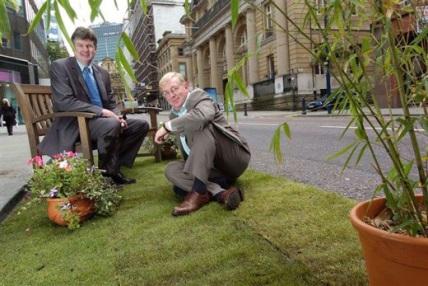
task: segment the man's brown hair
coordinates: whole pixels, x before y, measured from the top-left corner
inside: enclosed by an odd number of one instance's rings
[[[75,31],[73,33],[71,37],[72,42],[74,43],[76,39],[87,40],[89,40],[93,42],[95,46],[96,49],[97,45],[97,38],[93,30],[89,28],[83,27],[77,27]]]

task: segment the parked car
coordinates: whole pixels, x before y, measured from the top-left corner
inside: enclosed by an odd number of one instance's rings
[[[330,101],[328,100],[328,96],[324,96],[320,98],[309,102],[308,103],[306,106],[307,109],[311,111],[322,110],[327,110],[328,108],[332,108],[334,104]]]
[[[332,110],[333,108],[337,108],[341,109],[341,107],[345,106],[346,110],[349,106],[349,104],[346,98],[343,93],[343,91],[335,90],[337,91],[333,92],[330,96],[325,95],[318,99],[309,102],[306,106],[307,109],[311,111],[322,110]]]

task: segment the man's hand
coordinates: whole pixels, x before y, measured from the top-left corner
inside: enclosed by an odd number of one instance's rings
[[[126,120],[121,116],[119,116],[110,110],[106,109],[103,109],[102,112],[102,117],[111,117],[115,118],[119,121],[122,128],[125,129],[128,127]]]
[[[160,127],[157,131],[155,135],[154,141],[158,144],[162,144],[168,137],[168,133],[166,129],[164,127]]]

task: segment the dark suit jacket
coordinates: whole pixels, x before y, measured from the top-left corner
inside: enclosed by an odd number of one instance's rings
[[[187,112],[184,116],[180,117],[171,112],[170,117],[171,126],[175,133],[185,133],[186,138],[190,139],[194,131],[204,129],[210,124],[221,133],[225,135],[226,137],[240,145],[245,150],[250,154],[250,150],[246,141],[239,133],[239,132],[229,125],[221,110],[218,107],[207,95],[204,90],[197,88],[189,93],[186,105]],[[179,142],[179,143],[181,147],[181,142]]]
[[[102,108],[98,106],[91,104],[88,95],[89,93],[82,75],[82,73],[75,57],[68,57],[70,58],[60,59],[52,63],[50,71],[51,87],[53,94],[53,105],[55,111],[70,111],[91,112],[101,116]],[[79,137],[77,121],[75,118],[64,117],[55,119],[52,126],[39,146],[39,148],[42,154],[53,155],[65,151],[74,150],[74,145]],[[92,65],[94,76],[97,82],[104,108],[111,110],[118,114],[118,110],[116,108],[115,99],[112,93],[110,79],[108,72],[97,65]]]

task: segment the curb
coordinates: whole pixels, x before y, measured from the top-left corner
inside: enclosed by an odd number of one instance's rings
[[[8,202],[0,211],[0,224],[4,219],[8,218],[7,217],[21,200],[23,199],[27,192],[26,191],[26,185],[23,185],[18,191]]]

